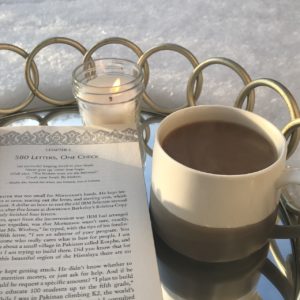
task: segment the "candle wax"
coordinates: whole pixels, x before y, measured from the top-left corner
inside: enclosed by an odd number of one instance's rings
[[[101,126],[107,124],[135,124],[138,112],[138,101],[137,97],[138,93],[137,89],[128,87],[124,92],[124,84],[128,84],[134,80],[133,77],[122,75],[115,76],[101,75],[87,82],[85,86],[80,88],[77,95],[80,111],[85,125]]]

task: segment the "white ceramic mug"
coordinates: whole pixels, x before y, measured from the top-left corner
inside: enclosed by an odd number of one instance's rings
[[[198,106],[182,109],[166,117],[161,123],[157,132],[153,152],[152,186],[150,207],[154,229],[163,240],[174,249],[183,254],[197,260],[215,262],[236,260],[247,256],[264,246],[271,237],[285,238],[295,236],[300,236],[300,228],[291,226],[282,227],[275,225],[280,195],[280,187],[290,183],[300,183],[300,171],[286,168],[287,142],[281,132],[271,123],[258,115],[241,109],[217,105],[215,106]],[[168,155],[161,146],[165,137],[176,128],[192,123],[211,120],[237,123],[250,128],[261,134],[274,145],[277,153],[277,159],[273,164],[264,169],[252,173],[237,175],[221,175],[202,172],[188,167],[178,162]]]

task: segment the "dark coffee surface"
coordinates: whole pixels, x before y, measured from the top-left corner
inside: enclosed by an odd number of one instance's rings
[[[253,130],[241,125],[227,122],[215,121],[206,121],[189,124],[176,129],[166,136],[162,143],[162,146],[166,153],[179,162],[191,168],[209,173],[230,175],[251,173],[266,168],[276,161],[277,155],[274,146],[261,135]]]

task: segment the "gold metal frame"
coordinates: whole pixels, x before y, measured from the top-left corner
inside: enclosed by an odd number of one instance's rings
[[[246,85],[251,82],[251,78],[244,68],[240,65],[232,60],[222,57],[215,57],[207,60],[206,60],[198,65],[194,70],[189,79],[187,86],[187,97],[189,105],[192,106],[196,105],[196,101],[194,96],[194,92],[193,92],[195,81],[198,77],[201,72],[207,67],[211,65],[218,64],[223,65],[228,67],[237,73],[237,75],[241,78],[245,85]],[[253,91],[251,91],[248,98],[247,106],[247,110],[248,110],[252,111],[254,107],[255,101],[255,95]]]
[[[161,51],[174,51],[182,55],[187,58],[194,68],[199,64],[199,63],[196,57],[187,49],[183,47],[176,44],[173,44],[169,43],[167,44],[163,44],[150,49],[143,54],[138,61],[138,64],[142,67],[143,67],[149,57],[155,53]],[[176,110],[177,110],[181,109],[189,105],[184,105],[174,109],[171,109],[163,107],[155,103],[151,98],[145,90],[144,95],[144,100],[153,110],[158,112],[167,114],[171,113]],[[196,89],[195,87],[194,97],[197,99],[200,95],[203,81],[202,74],[199,74],[197,78]]]
[[[185,107],[195,105],[201,93],[203,81],[202,72],[208,65],[220,64],[228,67],[237,73],[246,86],[242,90],[236,100],[234,106],[242,108],[246,96],[247,100],[246,110],[254,111],[255,98],[254,89],[259,86],[267,86],[278,92],[284,100],[289,110],[292,121],[300,117],[299,109],[296,101],[288,89],[280,83],[272,79],[259,79],[252,81],[250,76],[242,66],[235,62],[227,58],[219,57],[211,58],[199,63],[195,55],[185,48],[179,45],[170,43],[159,45],[144,52],[134,43],[124,38],[117,37],[113,37],[101,40],[88,50],[78,42],[72,39],[64,37],[55,37],[44,40],[39,44],[29,53],[21,48],[11,44],[0,44],[0,50],[5,50],[12,51],[20,55],[26,59],[25,71],[25,78],[28,86],[31,92],[26,99],[16,106],[9,108],[0,108],[0,114],[6,115],[21,111],[32,102],[35,96],[47,103],[58,106],[62,106],[75,103],[75,99],[61,100],[55,99],[44,94],[38,89],[39,81],[39,73],[34,58],[38,52],[48,45],[59,43],[68,45],[78,50],[84,56],[83,61],[90,60],[93,53],[97,50],[105,45],[112,44],[120,44],[132,50],[139,58],[137,62],[143,69],[144,75],[144,83],[146,88],[149,79],[150,73],[149,67],[147,59],[156,52],[163,51],[174,51],[182,55],[187,58],[194,68],[187,85],[187,104],[172,109],[163,107],[153,101],[145,90],[143,97],[145,103],[153,110],[158,113],[164,114],[168,114]],[[297,131],[292,131],[288,147],[288,157],[294,152],[298,144],[300,135],[298,128]]]
[[[119,37],[112,37],[100,41],[94,45],[91,49],[88,50],[84,56],[83,63],[87,63],[86,62],[91,60],[92,58],[92,54],[100,48],[106,45],[113,44],[119,44],[124,46],[130,49],[140,58],[144,53],[136,44],[127,39]],[[149,67],[148,62],[146,62],[143,67],[144,82],[145,86],[147,85],[149,78]]]
[[[75,102],[75,98],[68,100],[57,100],[53,98],[46,95],[39,90],[37,85],[35,85],[31,78],[30,70],[33,60],[35,56],[40,50],[49,45],[54,44],[59,44],[59,43],[68,45],[73,47],[79,51],[84,55],[87,51],[86,48],[76,41],[68,38],[60,37],[54,37],[56,38],[51,38],[44,41],[39,44],[35,47],[27,58],[26,62],[25,71],[25,77],[28,85],[33,94],[37,96],[42,100],[50,104],[57,105],[66,105],[71,104]]]
[[[23,101],[18,105],[14,107],[10,108],[0,108],[0,114],[9,114],[14,113],[20,111],[31,103],[34,98],[34,95],[32,91],[31,91],[25,100]],[[6,50],[14,52],[26,59],[29,55],[26,51],[21,48],[14,45],[8,44],[0,44],[0,50]],[[33,60],[31,67],[30,67],[28,73],[32,72],[33,76],[33,84],[38,87],[39,81],[39,76],[37,67],[34,61]]]
[[[246,97],[251,91],[257,87],[262,86],[269,87],[278,93],[282,97],[286,104],[288,108],[290,115],[292,121],[293,121],[300,116],[299,108],[295,99],[289,90],[283,85],[279,82],[272,79],[262,78],[263,79],[258,79],[251,82],[242,89],[235,102],[235,106],[241,108]],[[288,145],[288,152],[287,157],[289,157],[293,154],[296,149],[299,142],[299,130],[295,131],[293,126],[286,125],[293,128],[290,129],[293,131]],[[288,129],[283,128],[283,133]]]

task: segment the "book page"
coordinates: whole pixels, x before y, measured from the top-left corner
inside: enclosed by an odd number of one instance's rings
[[[138,299],[145,300],[162,299],[145,189],[137,133],[132,129],[112,131],[82,127],[9,127],[0,129],[0,157],[1,161],[0,180],[0,300],[15,299],[41,300],[46,299],[76,299],[121,300]]]

